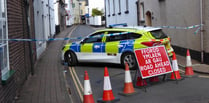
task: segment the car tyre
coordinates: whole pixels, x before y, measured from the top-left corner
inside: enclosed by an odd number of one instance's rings
[[[121,61],[122,66],[126,67],[125,66],[126,61],[127,62],[129,66],[129,69],[132,70],[136,69],[138,65],[137,66],[137,62],[134,54],[130,52],[126,53],[125,52],[122,56]]]
[[[73,51],[69,51],[65,53],[65,62],[67,62],[68,66],[75,66],[77,63],[77,61],[75,53],[71,52]]]

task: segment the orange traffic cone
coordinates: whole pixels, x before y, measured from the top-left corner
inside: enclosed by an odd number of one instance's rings
[[[186,63],[185,74],[187,76],[193,76],[194,74],[192,66],[191,58],[189,50],[187,49]]]
[[[136,86],[140,87],[148,85],[147,84],[146,80],[145,79],[144,81],[140,75],[139,70],[137,73],[137,79]]]
[[[177,80],[181,79],[181,77],[179,71],[178,65],[176,57],[176,55],[177,54],[173,53],[173,57],[172,61],[173,71],[175,72],[172,72],[170,80],[171,79],[172,80],[176,80],[177,78]]]
[[[104,103],[109,102],[113,103],[119,101],[120,99],[119,98],[115,98],[113,94],[111,85],[108,71],[107,67],[105,67],[104,74],[104,79],[103,94],[103,98],[98,99],[97,102],[100,103]]]
[[[91,88],[90,83],[89,77],[87,71],[85,71],[84,82],[84,94],[83,99],[84,97],[83,103],[95,103],[93,97]]]
[[[130,73],[128,64],[126,62],[125,67],[125,78],[124,89],[122,93],[119,93],[119,94],[127,96],[131,95],[136,93],[134,89],[131,77],[131,74]]]

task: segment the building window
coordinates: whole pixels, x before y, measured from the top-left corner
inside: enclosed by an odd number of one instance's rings
[[[128,0],[126,0],[126,9],[125,14],[128,14],[129,12],[129,4]]]
[[[121,0],[118,0],[119,6],[119,11],[118,15],[121,15]]]
[[[6,13],[7,15],[6,10],[6,0],[0,0],[0,66],[1,74],[4,75],[9,69],[9,60],[8,56],[9,58],[8,54],[9,56],[8,51],[8,41],[3,40],[6,39],[8,39],[7,23],[7,19],[6,16],[7,18]]]
[[[144,3],[140,3],[140,21],[144,21],[145,20],[144,17],[145,19],[144,7]]]
[[[83,15],[83,10],[80,10],[81,15]]]
[[[113,12],[112,16],[115,16],[115,0],[113,0]]]
[[[110,17],[110,0],[108,0],[108,10],[109,12],[108,17]]]

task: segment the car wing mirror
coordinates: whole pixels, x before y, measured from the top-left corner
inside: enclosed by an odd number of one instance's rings
[[[80,44],[84,44],[86,42],[82,41],[81,40]]]

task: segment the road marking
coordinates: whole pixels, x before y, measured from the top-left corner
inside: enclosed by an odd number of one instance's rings
[[[74,83],[78,92],[80,98],[83,103],[83,96],[80,89],[79,90],[79,85],[78,85],[74,76],[75,74],[74,75],[72,71],[73,67],[70,68],[69,66],[69,70],[72,77]]]
[[[74,74],[79,86],[80,86],[82,91],[84,90],[84,89],[81,83],[79,78],[78,77],[74,67],[72,67],[72,70]]]
[[[83,103],[83,92],[82,94],[83,90],[83,86],[81,84],[76,72],[75,71],[74,67],[69,67],[70,74],[72,78],[74,83],[80,99]],[[69,32],[68,37],[71,37],[73,31],[75,31],[75,29],[79,26],[74,26],[72,30]],[[68,39],[65,43],[65,44],[69,42],[69,41]],[[64,76],[66,79],[66,75],[64,72]],[[68,88],[67,89],[68,91]],[[70,97],[71,99],[71,96]]]
[[[79,26],[75,25],[77,26],[74,26],[72,30],[69,32],[68,37],[70,38],[72,34],[72,32]],[[69,41],[68,39],[65,43],[65,44],[69,42]]]
[[[65,81],[66,90],[68,91],[68,95],[70,98],[71,103],[74,103],[72,98],[71,93],[69,93],[70,90],[71,92],[70,87],[68,84],[66,76],[66,72],[63,72],[64,77]]]

